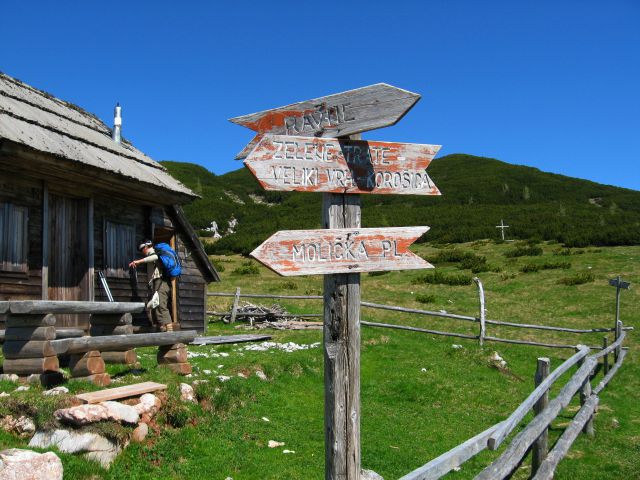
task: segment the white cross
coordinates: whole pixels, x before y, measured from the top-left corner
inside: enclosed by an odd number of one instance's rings
[[[501,234],[503,242],[505,239],[504,229],[509,227],[508,225],[504,225],[504,223],[502,219],[501,220],[501,224],[495,227],[501,229]]]

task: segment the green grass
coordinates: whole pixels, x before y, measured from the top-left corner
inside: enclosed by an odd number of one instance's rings
[[[323,382],[322,349],[318,347],[291,353],[237,351],[240,346],[190,347],[192,352],[230,356],[193,357],[195,378],[212,380],[197,387],[199,406],[182,407],[176,400],[160,420],[164,426],[160,433],[152,432],[144,445],[130,445],[108,472],[77,456],[61,455],[69,479],[97,479],[314,479],[323,477]],[[532,389],[537,357],[550,357],[553,368],[571,355],[572,351],[489,343],[481,350],[476,342],[401,331],[363,327],[361,356],[362,466],[375,470],[388,480],[398,478],[509,415]],[[481,274],[486,294],[487,318],[581,328],[613,325],[615,290],[606,282],[619,274],[632,283],[632,290],[622,292],[621,320],[638,329],[638,294],[640,246],[573,250],[571,272],[591,272],[595,281],[578,285],[558,285],[568,274],[563,268],[522,273],[523,259],[507,259],[503,254],[514,245],[482,242],[460,246],[502,269]],[[595,419],[596,437],[580,436],[557,471],[557,478],[636,478],[640,467],[640,412],[637,406],[640,377],[636,332],[627,334],[630,351],[621,370],[601,395],[600,409]],[[477,316],[478,302],[475,284],[454,286],[413,282],[423,273],[414,271],[361,276],[363,300],[420,309],[424,298],[433,299],[429,309]],[[249,260],[234,256],[217,258],[227,265],[220,284],[210,284],[211,291],[234,292],[237,285],[246,293],[321,294],[321,276],[282,278],[260,266],[258,276],[233,273]],[[361,319],[477,334],[477,324],[363,308]],[[602,334],[577,335],[488,326],[489,336],[596,345],[602,343]],[[111,373],[121,377],[121,384],[149,380],[167,382],[174,392],[181,378],[155,366],[155,349],[138,349],[145,373],[136,377],[121,366],[108,366]],[[310,344],[322,341],[322,331],[273,331],[274,341]],[[482,453],[449,478],[464,479],[472,478],[503,451]],[[321,313],[322,301],[280,301],[291,312]],[[576,401],[552,424],[551,437],[554,442],[577,408]],[[557,244],[541,244],[540,263],[558,261]],[[499,371],[486,361],[495,349],[508,363],[508,371]],[[209,309],[228,312],[232,298],[210,297]],[[0,432],[0,448],[26,445],[26,441]],[[243,333],[232,325],[210,324],[209,334]],[[423,244],[415,247],[414,252],[432,260],[441,249]],[[433,263],[445,276],[461,274],[457,264]],[[529,459],[513,478],[527,479]],[[98,389],[85,383],[70,383],[72,390]],[[286,447],[268,449],[268,440],[284,441]],[[572,372],[567,373],[551,390],[554,396]],[[216,374],[231,375],[231,381],[220,383],[214,379]],[[254,375],[257,369],[265,372],[269,381],[263,382]],[[253,303],[272,304],[277,300],[247,299]],[[1,382],[0,391],[11,391],[15,385]],[[21,395],[38,397],[33,390]],[[234,376],[242,371],[249,379]],[[297,452],[283,455],[283,448]]]

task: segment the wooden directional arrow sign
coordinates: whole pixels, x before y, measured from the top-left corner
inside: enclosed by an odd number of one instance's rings
[[[355,194],[365,193],[386,194],[439,195],[439,191],[426,172],[427,167],[441,146],[327,138],[314,138],[294,136],[265,135],[244,162],[265,190],[320,192],[346,193]]]
[[[277,232],[251,253],[253,257],[280,275],[287,276],[317,274],[329,274],[433,268],[433,266],[407,249],[411,244],[430,228],[425,226],[415,227],[337,229],[326,229]]]
[[[332,137],[345,136],[388,126],[395,124],[407,113],[420,98],[420,95],[385,84],[381,83],[365,87],[256,113],[233,118],[229,121],[255,130],[258,134],[235,158],[239,159],[245,158],[255,146],[261,135],[266,133],[318,137]]]

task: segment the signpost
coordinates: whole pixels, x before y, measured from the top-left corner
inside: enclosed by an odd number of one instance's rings
[[[245,158],[259,141],[261,135],[266,133],[316,137],[343,137],[392,125],[398,122],[413,106],[420,99],[420,95],[382,83],[259,112],[230,119],[230,121],[256,131],[258,135],[235,157],[239,159]]]
[[[245,160],[245,164],[266,190],[347,193],[441,195],[439,191],[426,172],[427,167],[439,150],[440,146],[329,138],[312,138],[296,136],[265,135]]]
[[[253,257],[277,273],[284,276],[319,274],[354,273],[385,270],[383,271],[434,268],[431,264],[409,251],[408,247],[423,234],[428,231],[430,227],[398,227],[394,228],[360,228],[320,230],[280,231],[273,235],[251,253]]]
[[[277,232],[251,253],[254,257],[281,275],[324,274],[324,323],[323,328],[325,396],[325,480],[359,480],[361,471],[360,450],[360,272],[379,270],[402,270],[434,267],[407,249],[428,227],[361,228],[360,193],[441,195],[425,171],[441,146],[361,141],[358,133],[395,124],[419,99],[420,95],[385,84],[371,86],[231,119],[259,133],[236,157],[246,159],[245,163],[266,190],[323,192],[322,222],[323,230]]]
[[[615,319],[615,341],[622,333],[619,320],[620,302],[620,293],[621,289],[629,290],[630,286],[630,282],[623,281],[619,274],[615,279],[609,279],[609,285],[616,287],[616,296]],[[616,362],[619,355],[619,349],[615,350],[615,358]]]

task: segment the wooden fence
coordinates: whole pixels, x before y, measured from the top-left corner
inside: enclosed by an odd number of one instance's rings
[[[437,330],[401,325],[367,321],[361,321],[361,325],[373,327],[405,330],[435,335],[478,340],[481,346],[487,341],[493,342],[528,345],[554,348],[575,349],[578,344],[545,343],[527,340],[503,338],[487,335],[487,326],[492,325],[522,329],[541,330],[579,334],[602,333],[614,332],[616,341],[620,333],[616,328],[595,327],[580,329],[556,326],[538,325],[486,319],[485,297],[482,282],[477,278],[473,278],[478,288],[479,309],[478,316],[473,316],[388,305],[362,301],[361,306],[367,308],[400,312],[409,314],[443,318],[468,322],[477,323],[479,327],[477,335],[463,333]],[[213,297],[233,297],[233,304],[230,312],[207,311],[208,315],[214,316],[229,317],[232,324],[238,318],[246,315],[238,312],[238,305],[241,298],[297,300],[322,300],[324,296],[316,295],[292,295],[270,294],[242,293],[240,288],[236,288],[236,293],[210,292],[206,295]],[[269,314],[276,318],[283,318],[298,317],[303,318],[322,317],[321,313],[305,313],[301,314]],[[592,345],[591,349],[600,349],[604,347]],[[623,330],[633,330],[633,327],[623,327]],[[253,312],[250,316],[259,316]]]
[[[598,396],[621,366],[627,352],[621,348],[627,332],[623,330],[617,340],[594,355],[589,355],[591,348],[579,345],[575,354],[549,374],[550,359],[539,358],[535,378],[536,388],[516,409],[507,419],[489,428],[401,478],[400,480],[427,480],[438,479],[452,470],[459,468],[462,464],[485,449],[496,450],[514,430],[530,410],[534,410],[535,415],[532,421],[513,438],[502,454],[476,476],[475,480],[491,480],[508,478],[523,461],[531,449],[532,472],[530,477],[535,480],[551,479],[559,462],[563,459],[580,432],[594,436],[593,419],[599,400]],[[551,423],[579,392],[581,408],[556,442],[552,450],[548,452],[548,429]],[[557,379],[575,365],[580,366],[553,400],[549,401],[549,389]],[[599,372],[603,372],[603,379],[592,389],[591,381]],[[615,357],[615,364],[609,369],[608,356],[613,353]]]
[[[580,329],[554,326],[527,324],[486,319],[484,290],[481,281],[476,278],[479,297],[479,313],[477,317],[450,313],[408,308],[362,301],[361,307],[479,323],[478,335],[442,331],[401,325],[364,321],[360,323],[367,326],[398,329],[459,338],[476,339],[482,344],[487,341],[520,344],[556,348],[573,348],[577,352],[551,373],[549,358],[539,358],[535,378],[536,387],[507,419],[494,425],[401,478],[400,480],[431,480],[440,478],[486,449],[497,450],[531,410],[535,413],[533,420],[513,438],[501,455],[476,476],[476,480],[489,480],[509,478],[531,450],[532,471],[531,478],[538,480],[551,479],[559,462],[564,458],[580,432],[590,435],[594,434],[593,419],[599,400],[598,396],[620,368],[628,351],[622,347],[627,332],[634,327],[625,327],[618,319],[614,328],[593,327]],[[603,346],[571,345],[502,338],[486,335],[487,325],[582,334],[614,332],[614,340],[609,346],[607,337],[603,337]],[[244,294],[237,288],[235,293],[208,293],[213,297],[234,297],[232,311],[227,313],[207,312],[212,315],[230,316],[232,323],[237,317],[240,297],[251,298],[295,300],[323,300],[322,296],[310,295]],[[579,392],[581,408],[556,442],[552,450],[548,449],[548,430],[551,423]],[[562,388],[555,398],[549,402],[549,389],[561,376],[577,364],[578,369]],[[596,387],[592,388],[591,382],[602,371],[603,377]],[[609,355],[614,355],[614,363],[610,366]],[[281,314],[276,316],[286,317],[292,314]],[[305,317],[310,314],[301,314],[294,316]],[[600,352],[589,355],[593,349]]]

